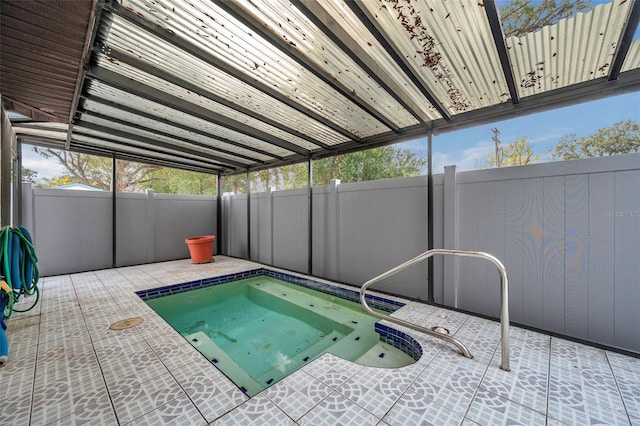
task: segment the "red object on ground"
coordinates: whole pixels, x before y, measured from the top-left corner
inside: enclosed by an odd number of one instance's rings
[[[215,240],[215,236],[211,235],[206,235],[204,236],[198,236],[185,239],[185,242],[188,246],[192,262],[193,263],[208,263],[213,261],[213,244]]]

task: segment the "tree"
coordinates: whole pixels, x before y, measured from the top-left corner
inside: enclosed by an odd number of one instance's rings
[[[161,167],[151,173],[147,187],[157,193],[176,194],[217,195],[217,175],[204,173]]]
[[[308,173],[306,163],[295,164],[255,171],[250,173],[251,187],[252,192],[262,192],[266,191],[271,187],[275,187],[281,189],[290,189],[306,187],[308,179]],[[223,178],[223,192],[240,193],[246,193],[246,173],[227,176]]]
[[[56,178],[47,180],[44,186],[57,186],[63,183],[79,183],[104,190],[111,190],[112,162],[111,158],[61,150],[33,148],[44,158],[54,158],[65,168],[67,173]],[[151,179],[151,174],[160,167],[156,166],[123,160],[116,160],[116,190],[121,192],[142,190],[147,187]]]
[[[412,151],[400,149],[393,146],[387,146],[321,159],[313,163],[313,177],[314,185],[327,185],[331,179],[339,179],[343,182],[353,182],[414,176],[419,174],[426,166],[426,159],[422,158]]]
[[[563,136],[559,141],[554,150],[553,159],[566,160],[613,155],[636,152],[640,152],[640,125],[632,120],[627,120],[615,123],[610,127],[598,129],[594,134],[585,137],[579,138],[574,134]]]
[[[506,37],[516,36],[520,37],[527,33],[534,32],[545,26],[554,24],[563,19],[574,15],[579,12],[583,12],[588,11],[591,7],[590,0],[513,0],[501,9],[500,13],[504,32]]]
[[[21,180],[24,182],[29,182],[33,184],[37,184],[37,178],[38,172],[28,168],[24,167],[22,167],[22,173]]]
[[[313,186],[327,185],[331,179],[339,179],[344,183],[348,182],[405,177],[418,175],[426,167],[426,159],[420,157],[412,151],[400,149],[393,146],[386,146],[357,152],[329,157],[313,161]],[[308,181],[307,162],[277,168],[273,168],[250,173],[252,191],[265,191],[270,187],[289,189],[307,187]],[[223,191],[235,193],[239,192],[246,193],[246,173],[225,177],[223,181]]]
[[[519,138],[503,147],[497,148],[498,158],[496,162],[496,154],[491,154],[486,160],[486,167],[493,167],[497,164],[501,167],[506,167],[524,165],[540,161],[540,155],[534,155],[533,146],[528,142],[528,138],[524,137],[525,138]]]

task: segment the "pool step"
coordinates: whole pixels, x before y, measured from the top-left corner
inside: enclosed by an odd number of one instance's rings
[[[335,344],[335,343],[345,336],[337,331],[334,331],[329,334],[294,357],[290,358],[291,362],[287,364],[289,368],[283,369],[276,367],[256,378],[257,382],[266,384],[268,386],[280,380],[285,377],[293,371],[310,362],[325,351],[329,347]],[[273,383],[269,381],[273,379]]]
[[[371,331],[378,319],[370,316],[364,312],[356,312],[343,310],[340,304],[346,302],[334,297],[329,300],[310,298],[307,293],[292,288],[283,293],[282,287],[266,282],[258,284],[252,284],[251,289],[253,296],[253,300],[260,304],[260,293],[265,293],[286,303],[297,306],[301,310],[307,312],[306,316],[307,320],[312,320],[314,314],[330,319],[334,324],[345,336],[330,342],[336,344],[324,346],[321,341],[317,343],[321,351],[328,347],[327,352],[368,366],[393,367],[393,360],[398,360],[403,366],[415,362],[412,358],[410,362],[405,363],[408,356],[403,352],[389,345],[385,346],[383,351],[378,344],[383,344],[378,334]],[[382,353],[386,354],[382,357],[377,357]]]
[[[203,332],[201,331],[185,336],[188,342],[192,345],[217,367],[223,373],[228,377],[234,377],[234,383],[244,391],[247,395],[252,396],[265,389],[268,385],[264,385],[254,379],[248,374],[214,342]]]
[[[373,367],[390,368],[397,368],[409,365],[415,363],[415,360],[404,352],[388,344],[381,341],[378,341],[371,349],[355,360],[356,363]]]

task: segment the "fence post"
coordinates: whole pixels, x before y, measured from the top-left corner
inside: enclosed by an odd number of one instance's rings
[[[444,213],[443,217],[444,227],[444,249],[457,249],[457,205],[456,182],[456,165],[444,166]],[[458,297],[458,282],[457,278],[458,274],[458,262],[455,257],[447,256],[444,259],[444,271],[443,300],[445,305],[457,307]]]
[[[154,191],[151,189],[146,189],[146,222],[147,226],[146,231],[148,236],[152,243],[148,245],[147,254],[147,261],[151,263],[155,262],[155,234],[155,220]]]
[[[327,229],[327,240],[328,278],[336,280],[340,280],[339,267],[339,246],[338,242],[339,228],[339,213],[338,188],[340,184],[340,179],[332,179],[329,184]]]
[[[274,263],[273,255],[274,251],[274,231],[273,233],[274,225],[274,216],[273,211],[274,207],[274,203],[273,201],[276,188],[274,187],[269,187],[267,193],[268,206],[267,210],[269,215],[267,219],[269,219],[263,222],[266,223],[269,228],[268,232],[269,238],[269,252],[267,257],[269,260],[269,265],[273,265]]]
[[[35,216],[34,212],[33,191],[32,183],[28,182],[22,182],[22,209],[20,221],[21,225],[27,228],[30,232],[35,242],[34,216]]]

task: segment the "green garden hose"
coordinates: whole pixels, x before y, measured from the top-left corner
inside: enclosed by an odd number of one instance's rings
[[[4,318],[8,318],[13,312],[26,312],[34,308],[39,300],[40,294],[37,284],[39,277],[39,272],[36,265],[37,259],[31,237],[25,227],[6,227],[0,231],[0,275],[7,284],[6,288],[1,286],[8,300],[1,304]],[[14,305],[22,294],[26,296],[36,295],[35,301],[29,308],[22,310],[15,309]]]

